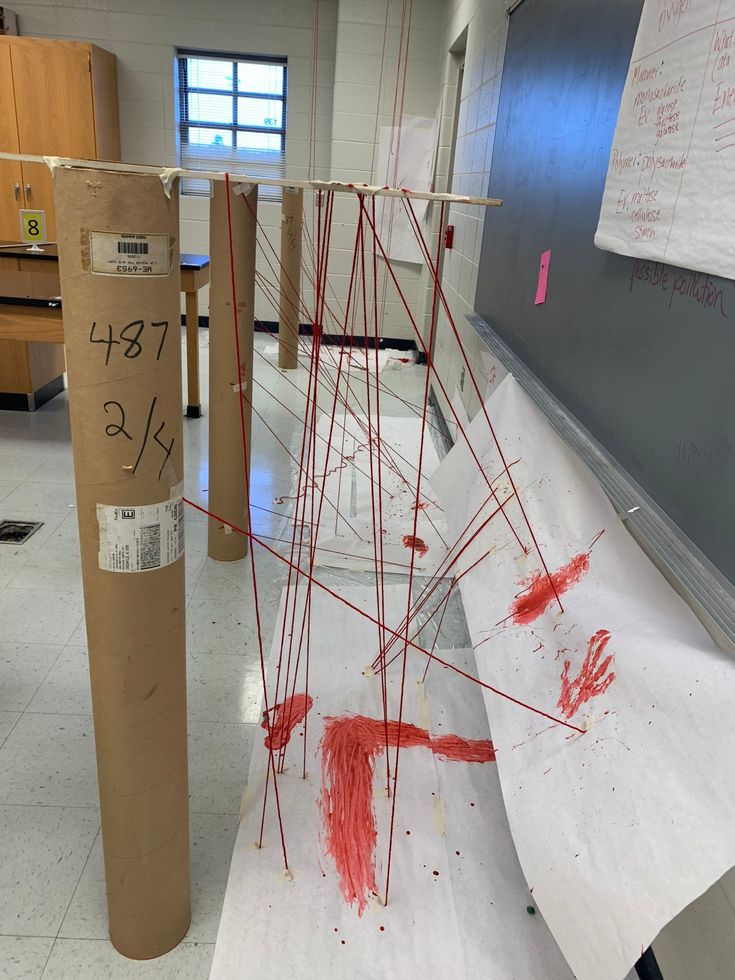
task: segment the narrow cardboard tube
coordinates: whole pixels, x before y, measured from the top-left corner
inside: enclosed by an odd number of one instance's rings
[[[291,369],[298,367],[298,351],[302,238],[303,190],[296,188],[284,188],[282,198],[282,210],[280,262],[279,337],[279,354],[278,363],[280,368]]]
[[[209,510],[237,527],[249,529],[249,511],[246,461],[249,470],[252,421],[251,395],[252,387],[255,287],[255,264],[258,190],[255,184],[246,189],[230,187],[229,215],[226,183],[213,181],[213,192],[210,203],[209,378]],[[243,534],[234,534],[220,521],[210,517],[208,531],[208,556],[219,561],[236,561],[248,554],[248,538]],[[244,418],[245,454],[243,450],[243,429],[241,411]]]
[[[159,177],[98,170],[56,168],[53,173],[73,450],[95,733],[110,938],[117,951],[133,959],[148,959],[167,953],[185,937],[190,921],[189,836],[187,747],[183,511],[177,488],[183,478],[183,448],[179,293],[178,192],[168,197]],[[150,535],[129,561],[148,570],[109,570],[110,541],[105,537],[103,512],[140,519],[142,506],[147,514],[167,508],[174,515],[173,536],[165,546]],[[154,259],[148,264],[149,235]],[[106,258],[95,250],[102,240]]]

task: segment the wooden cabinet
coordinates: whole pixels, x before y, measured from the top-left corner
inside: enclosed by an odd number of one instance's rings
[[[119,161],[120,153],[115,56],[89,43],[2,36],[0,40],[0,150],[25,154]],[[18,210],[22,208],[41,209],[46,212],[47,238],[53,242],[56,236],[51,175],[45,164],[0,162],[0,241],[19,241]]]
[[[88,43],[7,36],[0,36],[0,152],[119,161],[120,155],[115,55]],[[30,341],[0,339],[0,408],[35,408],[63,389],[64,354],[63,345]],[[56,238],[51,172],[45,163],[0,161],[0,241],[18,243],[20,235],[19,209],[45,210],[47,238],[52,243]],[[58,275],[45,273],[36,261],[4,259],[0,273],[0,288],[4,297],[46,297],[58,294]]]
[[[0,165],[0,240],[8,241],[17,239],[19,232],[19,221],[16,210],[21,206],[22,194],[21,188],[22,176],[21,163],[1,160]],[[3,43],[0,47],[0,150],[14,154],[19,152],[17,124],[13,91],[10,46]]]

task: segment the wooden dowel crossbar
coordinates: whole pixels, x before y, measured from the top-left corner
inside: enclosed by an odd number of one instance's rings
[[[214,181],[224,181],[227,175],[231,182],[266,186],[298,188],[308,190],[335,191],[333,192],[433,201],[491,207],[502,206],[502,200],[497,198],[475,197],[425,191],[415,191],[410,189],[350,182],[267,178],[234,172],[227,174],[223,171],[206,171],[145,165],[8,153],[1,152],[0,160],[47,164],[52,171],[57,167],[90,169],[133,174],[158,175],[167,189],[176,178],[208,179]]]

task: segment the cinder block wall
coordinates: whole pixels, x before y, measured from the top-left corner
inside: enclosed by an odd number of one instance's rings
[[[11,5],[18,15],[21,35],[91,41],[117,55],[122,159],[132,163],[177,164],[174,55],[177,47],[249,54],[286,56],[288,60],[287,176],[297,179],[307,178],[311,97],[314,0],[210,0],[125,0],[116,12],[94,8],[108,6],[103,0],[58,0],[54,6],[35,0],[19,0]],[[337,11],[337,0],[320,0],[315,178],[328,177],[330,159]],[[183,195],[181,202],[181,247],[184,252],[209,252],[209,199]],[[280,247],[280,204],[270,202],[259,205],[259,218],[270,241]],[[264,293],[259,289],[255,309],[261,319],[277,319],[277,313]],[[200,313],[208,314],[207,289],[200,291]],[[269,278],[274,278],[261,256],[257,267]]]
[[[205,6],[198,0],[126,0],[124,12],[107,11],[103,0],[58,0],[53,6],[36,0],[13,0],[23,35],[88,40],[117,54],[123,161],[177,165],[174,49],[184,47],[248,54],[268,54],[288,57],[287,175],[299,180],[308,176],[314,0],[213,0]],[[413,0],[403,114],[441,118],[436,189],[446,189],[455,102],[457,55],[451,51],[466,35],[466,60],[452,190],[480,195],[486,191],[497,108],[506,19],[503,0]],[[391,125],[397,80],[402,4],[399,0],[366,0],[320,0],[315,177],[364,181],[378,180],[376,142],[381,126]],[[455,225],[455,248],[445,259],[444,283],[457,324],[470,350],[476,342],[473,332],[465,330],[463,313],[473,307],[484,216],[477,209],[452,208],[448,220]],[[336,309],[345,301],[358,213],[354,199],[336,197],[330,261],[331,302]],[[419,265],[395,262],[396,275],[418,326],[427,336],[431,299],[430,281]],[[209,237],[209,203],[207,198],[184,196],[181,203],[183,251],[207,252]],[[411,339],[415,334],[393,284],[385,277],[381,262],[380,307],[384,314],[383,335]],[[438,328],[436,356],[441,359],[450,396],[461,377],[456,345],[444,317]],[[280,234],[280,205],[261,202],[259,217],[268,240],[277,248]],[[278,316],[268,296],[259,288],[256,308],[259,318],[273,321]],[[261,256],[258,269],[270,280],[274,276]],[[208,312],[206,289],[201,295],[201,313]],[[316,214],[307,206],[308,223],[313,226]],[[313,298],[307,289],[304,301],[311,307]],[[432,228],[431,208],[427,228]]]

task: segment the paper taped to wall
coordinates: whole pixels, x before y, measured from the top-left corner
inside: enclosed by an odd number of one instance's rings
[[[627,255],[662,261],[698,271],[735,279],[735,61],[732,57],[735,0],[704,0],[663,3],[659,0],[646,0],[622,97],[610,158],[595,243],[598,247]]]
[[[380,127],[376,171],[378,180],[385,185],[417,191],[430,191],[437,148],[438,124],[435,119],[404,115],[400,127]],[[377,219],[377,230],[389,258],[399,261],[421,264],[425,261],[405,206],[401,200],[380,198],[378,202]],[[414,200],[410,204],[418,221],[422,222],[429,202]]]

